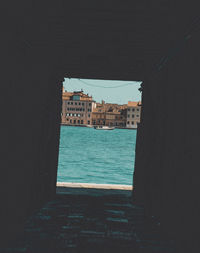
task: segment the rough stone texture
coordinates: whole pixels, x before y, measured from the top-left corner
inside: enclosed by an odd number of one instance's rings
[[[144,217],[144,209],[131,202],[131,191],[106,190],[107,194],[102,189],[95,195],[91,195],[87,193],[79,195],[74,188],[70,190],[72,194],[57,194],[56,198],[49,202],[28,219],[26,223],[24,235],[12,247],[0,249],[2,253],[8,253],[13,252],[18,253],[22,252],[27,253],[49,253],[54,252],[58,253],[67,252],[72,253],[85,252],[89,253],[97,252],[101,253],[124,252],[170,253],[174,252],[174,246],[173,241],[163,239],[159,233],[158,227],[146,223]],[[79,194],[82,191],[79,187]]]

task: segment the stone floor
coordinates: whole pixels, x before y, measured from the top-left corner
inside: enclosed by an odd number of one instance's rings
[[[102,253],[120,252],[127,253],[131,252],[148,253],[169,253],[174,252],[173,247],[173,241],[165,240],[160,236],[158,226],[147,226],[145,223],[143,208],[138,206],[131,202],[131,191],[125,190],[85,189],[59,188],[55,199],[48,203],[40,210],[27,220],[24,236],[17,243],[13,248],[0,249],[2,253],[56,253],[77,253],[81,252]]]

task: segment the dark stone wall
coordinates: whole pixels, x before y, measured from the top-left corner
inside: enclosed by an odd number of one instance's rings
[[[53,197],[55,193],[57,170],[57,164],[59,140],[60,124],[61,102],[62,82],[57,77],[51,76],[45,65],[39,63],[34,64],[27,61],[22,65],[18,61],[13,69],[9,68],[8,76],[2,80],[3,88],[1,85],[1,182],[0,186],[1,212],[0,219],[2,236],[1,239],[5,240],[4,236],[10,238],[17,233],[20,227],[23,229],[23,220],[46,201]]]
[[[1,3],[1,65],[0,108],[1,124],[0,139],[1,177],[0,192],[1,208],[0,223],[1,241],[6,241],[6,238],[15,237],[23,227],[23,220],[39,206],[53,196],[55,192],[59,137],[59,129],[61,106],[61,86],[64,76],[70,77],[133,80],[143,80],[143,104],[142,121],[138,129],[136,156],[135,187],[135,195],[137,202],[145,204],[147,216],[156,216],[160,220],[164,233],[186,243],[185,248],[191,247],[192,238],[195,236],[193,226],[196,222],[198,210],[198,180],[197,173],[199,169],[199,136],[198,111],[199,105],[198,80],[199,52],[198,21],[199,9],[191,3],[187,4],[174,1],[163,0],[151,1],[142,0],[128,1],[124,4],[120,1],[104,1],[80,0],[74,1],[52,0],[38,1],[28,0],[14,1],[15,0]],[[160,71],[152,71],[152,66],[184,37],[191,25],[196,32],[177,55],[168,61]]]
[[[0,97],[1,104],[0,109],[1,120],[0,143],[0,165],[1,169],[0,198],[1,202],[0,215],[0,245],[8,242],[17,237],[23,230],[24,219],[45,202],[54,196],[56,187],[57,166],[59,139],[60,127],[61,99],[63,75],[59,68],[58,60],[62,61],[60,54],[62,47],[56,49],[55,45],[56,41],[48,39],[55,34],[56,27],[51,24],[44,13],[40,13],[41,9],[31,6],[32,1],[25,1],[11,7],[5,4],[2,15],[3,19],[1,34],[1,74]]]
[[[143,84],[143,106],[141,123],[138,129],[136,153],[136,164],[134,179],[134,196],[137,202],[145,206],[146,215],[150,218],[154,216],[160,224],[161,230],[165,235],[175,239],[177,246],[177,252],[195,252],[199,247],[198,234],[196,234],[199,208],[198,190],[199,180],[198,176],[199,170],[199,147],[200,139],[199,131],[200,127],[199,114],[200,103],[199,94],[199,71],[200,57],[199,44],[200,40],[199,31],[191,34],[191,38],[183,44],[180,51],[174,54],[160,70],[146,72],[146,77]]]

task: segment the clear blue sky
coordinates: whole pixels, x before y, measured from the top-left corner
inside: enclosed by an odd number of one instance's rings
[[[141,93],[137,90],[140,86],[141,82],[131,81],[123,81],[103,80],[85,79],[65,78],[65,80],[63,84],[65,89],[66,90],[71,92],[73,91],[77,91],[83,89],[84,93],[91,95],[96,102],[101,102],[101,100],[103,100],[108,103],[128,104],[126,103],[129,101],[141,101]]]

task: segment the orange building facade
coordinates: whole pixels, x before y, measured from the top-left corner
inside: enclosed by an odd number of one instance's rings
[[[120,127],[126,127],[126,105],[122,105],[106,103],[103,100],[102,103],[97,103],[95,108],[92,114],[92,124],[95,125],[102,125]]]
[[[62,109],[62,124],[71,125],[91,125],[92,123],[92,112],[96,105],[95,101],[91,98],[93,97],[88,95],[89,94],[84,94],[82,90],[81,91],[69,92],[63,90]]]
[[[102,103],[96,103],[90,95],[86,94],[81,90],[81,91],[68,92],[63,89],[62,102],[63,102],[62,107],[62,124],[66,125],[79,126],[85,126],[89,125],[100,126],[110,126],[118,128],[123,128],[136,129],[139,122],[140,122],[141,108],[141,102],[137,102],[129,101],[128,104],[121,105],[117,104],[105,103],[103,100]]]

